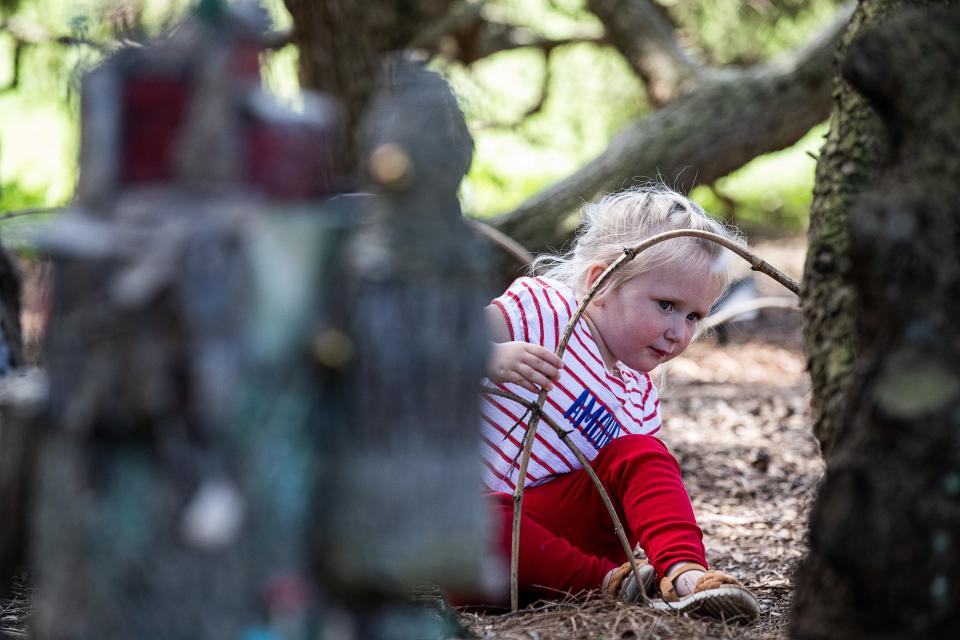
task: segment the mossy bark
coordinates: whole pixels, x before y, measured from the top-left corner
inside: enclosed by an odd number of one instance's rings
[[[813,390],[814,431],[825,454],[829,455],[839,435],[838,420],[848,386],[857,345],[855,340],[856,294],[850,282],[849,237],[849,217],[852,204],[876,176],[883,151],[882,123],[874,108],[837,73],[834,84],[830,130],[818,160],[808,236],[809,242],[803,281],[804,340]],[[837,61],[843,60],[850,43],[862,29],[881,20],[899,0],[860,3],[852,17],[837,54]]]
[[[878,638],[939,637],[954,633],[960,620],[960,549],[960,326],[954,320],[960,311],[960,91],[951,74],[960,66],[960,2],[907,2],[890,0],[861,3],[842,51],[833,128],[820,164],[805,284],[806,337],[814,382],[817,432],[828,454],[827,473],[811,515],[810,552],[798,571],[791,635],[796,638]]]

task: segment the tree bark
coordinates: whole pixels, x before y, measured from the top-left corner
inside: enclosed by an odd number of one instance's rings
[[[704,68],[681,48],[677,40],[672,26],[650,0],[588,0],[588,7],[603,22],[607,38],[643,80],[651,103],[658,106],[667,103],[696,86],[710,70]]]
[[[598,193],[618,189],[638,179],[660,179],[685,192],[699,184],[712,182],[759,155],[787,147],[828,116],[830,105],[830,68],[846,17],[846,13],[806,47],[774,62],[730,74],[710,82],[630,126],[615,137],[604,152],[569,177],[531,197],[512,212],[494,218],[491,223],[535,252],[558,248],[572,234],[572,225],[563,224],[569,214]]]
[[[29,495],[28,476],[28,463],[34,442],[31,431],[22,427],[18,409],[22,413],[22,381],[15,370],[25,366],[20,320],[21,310],[21,276],[11,256],[0,245],[0,516],[5,524],[0,529],[0,602],[10,596],[9,589],[24,560],[26,504]]]
[[[407,0],[403,2],[384,0],[284,0],[294,22],[292,41],[300,51],[300,78],[302,86],[327,92],[339,98],[343,103],[347,130],[346,151],[349,158],[356,158],[354,135],[368,100],[377,83],[381,69],[380,62],[383,54],[408,47],[422,28],[449,9],[455,0]]]
[[[538,49],[546,54],[558,47],[575,43],[589,42],[599,44],[603,42],[603,37],[589,33],[563,38],[550,38],[531,32],[529,28],[491,19],[483,13],[484,4],[461,1],[447,14],[430,24],[425,25],[412,42],[410,47],[434,54],[440,54],[467,66],[499,52],[522,48]]]
[[[814,430],[825,455],[830,455],[840,431],[838,425],[846,390],[849,385],[856,348],[854,325],[857,307],[855,293],[850,281],[849,238],[848,228],[850,211],[856,199],[876,177],[885,144],[880,117],[868,101],[838,74],[834,82],[834,105],[831,115],[831,130],[819,156],[808,235],[809,241],[803,284],[804,341],[813,390]],[[837,61],[842,60],[851,41],[862,29],[881,21],[890,11],[895,2],[862,3],[854,12],[837,54]]]
[[[795,638],[880,638],[937,637],[954,633],[960,620],[960,583],[955,579],[960,571],[960,447],[956,436],[960,402],[960,326],[954,321],[960,309],[960,92],[950,73],[960,65],[960,2],[863,2],[851,28],[855,30],[840,67],[845,81],[838,86],[838,119],[818,175],[815,242],[807,272],[807,312],[820,324],[808,330],[813,374],[829,370],[831,350],[823,342],[835,335],[821,328],[830,316],[843,325],[850,342],[839,345],[843,376],[821,379],[814,390],[817,407],[830,412],[827,473],[811,515],[810,552],[797,573],[791,636]],[[831,282],[839,282],[840,300],[830,299]],[[821,300],[830,310],[815,308]]]

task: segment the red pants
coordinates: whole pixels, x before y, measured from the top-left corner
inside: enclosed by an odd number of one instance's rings
[[[557,597],[562,593],[576,593],[600,588],[605,573],[627,561],[612,522],[596,489],[585,471],[579,470],[558,477],[542,485],[525,489],[522,507],[518,587],[526,600]],[[687,492],[681,481],[679,466],[665,445],[654,436],[630,435],[616,439],[601,450],[591,465],[611,498],[631,546],[638,542],[661,577],[673,563],[688,561],[707,566],[700,528],[697,524]],[[500,550],[508,559],[510,555],[513,506],[512,494],[493,493]]]

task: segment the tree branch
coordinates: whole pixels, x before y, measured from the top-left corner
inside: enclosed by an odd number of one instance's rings
[[[125,46],[139,46],[139,42],[127,39],[99,41],[81,37],[64,35],[56,36],[49,33],[44,27],[30,24],[18,19],[12,19],[8,21],[0,20],[0,33],[6,33],[10,34],[17,46],[30,45],[55,44],[65,46],[88,46],[102,52],[114,51]],[[263,35],[263,48],[267,50],[277,50],[292,43],[292,32],[289,28],[270,32]],[[168,18],[167,22],[172,22],[172,18]]]
[[[545,37],[525,27],[486,18],[483,11],[484,5],[480,2],[460,2],[448,14],[429,25],[418,34],[411,46],[468,65],[500,52],[523,48],[535,48],[548,54],[557,47],[578,43],[601,43],[604,39],[598,35],[586,33],[571,37],[555,39]]]
[[[561,440],[574,455],[580,463],[596,489],[610,517],[616,534],[629,561],[638,585],[643,585],[639,562],[635,560],[633,552],[627,539],[621,522],[605,488],[593,469],[589,461],[583,453],[569,437],[569,432],[560,427],[552,418],[541,412],[540,408],[534,403],[526,400],[510,392],[498,388],[481,385],[481,389],[486,393],[506,398],[514,401],[533,413],[537,413],[546,424],[551,427]],[[517,611],[517,598],[513,596],[517,591],[515,581],[512,581],[512,610]],[[647,595],[641,587],[640,592],[642,599],[647,602]],[[519,519],[515,516],[515,522]]]
[[[459,59],[466,64],[471,64],[476,61],[500,52],[521,48],[533,48],[538,49],[548,54],[557,47],[573,44],[586,43],[598,44],[603,43],[603,37],[584,34],[575,37],[554,39],[544,37],[525,27],[490,21],[484,21],[476,40],[476,46],[465,59],[462,55]]]
[[[56,36],[50,33],[43,27],[28,23],[22,20],[14,18],[9,20],[0,20],[0,33],[8,33],[13,39],[17,50],[25,46],[32,45],[55,44],[65,46],[89,46],[100,51],[108,51],[121,47],[124,43],[118,42],[104,43],[80,37],[70,36]],[[19,56],[19,50],[14,54]]]
[[[443,15],[430,23],[418,33],[411,43],[411,48],[418,49],[431,49],[444,37],[474,28],[483,18],[482,14],[484,6],[483,2],[471,2],[467,0],[460,0]]]
[[[0,94],[15,90],[19,87],[20,73],[20,65],[23,49],[25,45],[20,41],[15,41],[13,55],[11,60],[12,70],[10,81],[4,86],[0,88]]]
[[[290,44],[293,44],[293,36],[292,29],[282,29],[278,30],[274,30],[264,35],[262,45],[265,50],[272,51],[276,51],[281,49]]]
[[[834,53],[850,11],[844,10],[836,21],[805,47],[770,63],[732,72],[722,79],[713,79],[658,111],[634,123],[614,137],[607,149],[572,175],[534,195],[515,210],[487,221],[536,253],[560,246],[571,235],[563,220],[598,193],[620,189],[639,179],[659,178],[685,193],[700,183],[711,183],[761,154],[787,147],[828,116],[831,103],[831,72]]]
[[[503,129],[515,129],[525,122],[528,118],[540,112],[546,103],[549,92],[551,80],[551,50],[547,50],[544,54],[544,71],[538,99],[531,105],[513,122],[486,122],[475,125],[476,130],[492,129],[496,128]]]
[[[35,207],[33,208],[29,208],[0,212],[0,222],[11,219],[42,214],[55,214],[66,212],[66,207]]]
[[[764,309],[773,308],[787,309],[800,311],[799,299],[782,296],[767,296],[740,302],[709,316],[703,320],[700,327],[701,331],[720,326],[742,314]]]
[[[683,50],[676,39],[673,27],[649,0],[588,0],[588,7],[604,25],[607,41],[620,52],[644,82],[648,98],[655,107],[669,102],[700,85],[706,76],[715,71],[704,67]]]
[[[471,218],[465,218],[466,223],[474,229],[477,233],[509,255],[521,266],[525,267],[534,261],[534,257],[526,248],[493,227],[479,220]],[[4,216],[0,215],[0,220],[4,220]]]
[[[726,220],[734,224],[736,223],[736,212],[740,204],[736,199],[720,190],[716,182],[708,184],[701,185],[711,192],[714,197],[721,203],[722,210],[712,212],[718,217]]]

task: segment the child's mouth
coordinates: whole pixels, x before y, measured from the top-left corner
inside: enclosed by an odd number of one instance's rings
[[[667,352],[657,349],[653,347],[649,347],[650,350],[656,355],[660,358],[664,358],[668,356],[669,355]]]

